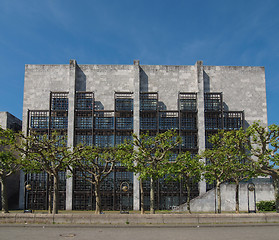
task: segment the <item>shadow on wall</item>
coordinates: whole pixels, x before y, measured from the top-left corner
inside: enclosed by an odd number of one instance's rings
[[[203,71],[204,85],[204,92],[210,92],[210,78],[205,71]]]
[[[83,71],[82,71],[78,65],[77,66],[76,77],[77,81],[76,88],[77,91],[86,91],[86,76]]]
[[[160,111],[168,110],[167,109],[167,108],[165,104],[163,103],[165,102],[159,101],[158,103],[158,107]]]
[[[148,92],[148,75],[146,74],[142,68],[140,68],[140,91],[143,92]]]
[[[104,110],[104,105],[100,102],[102,101],[95,101],[94,104],[94,109],[97,110]]]

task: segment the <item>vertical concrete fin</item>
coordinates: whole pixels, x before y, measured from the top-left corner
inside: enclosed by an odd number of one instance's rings
[[[68,135],[67,141],[68,147],[73,148],[74,146],[74,140],[75,110],[75,102],[76,82],[76,72],[77,64],[76,60],[70,60],[69,69],[69,85],[68,106],[68,128],[67,137]],[[73,179],[71,178],[67,178],[66,183],[66,210],[72,210],[72,206],[73,186]]]
[[[201,61],[197,61],[195,65],[196,69],[198,89],[197,98],[197,106],[198,112],[197,116],[198,120],[197,122],[198,126],[198,141],[199,153],[205,150],[205,131],[204,104],[204,78],[203,73],[204,75],[203,66],[203,62]],[[199,194],[201,195],[205,193],[206,191],[206,183],[203,179],[203,181],[199,182]],[[205,161],[205,159],[202,160]]]
[[[133,131],[138,137],[140,133],[140,69],[139,60],[134,60],[134,93],[133,97],[134,101],[133,115]],[[140,197],[139,184],[139,180],[137,175],[134,175],[133,188],[133,206],[134,210],[139,210],[140,206]]]

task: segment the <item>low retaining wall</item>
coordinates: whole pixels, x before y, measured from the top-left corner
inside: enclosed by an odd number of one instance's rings
[[[55,214],[57,215],[44,214],[16,213],[18,214],[8,213],[10,214],[0,214],[0,223],[33,224],[91,224],[95,225],[100,224],[125,225],[130,224],[170,224],[174,225],[183,224],[225,224],[248,223],[279,223],[279,213],[274,213],[238,214],[157,214],[151,215],[147,214],[143,215],[139,214],[105,214],[101,215],[89,214]]]
[[[192,212],[215,212],[217,209],[217,200],[215,194],[215,189],[212,189],[204,194],[195,198],[191,200],[191,208]],[[235,211],[235,184],[222,183],[221,188],[221,205],[222,211]],[[270,182],[263,183],[259,183],[255,182],[255,186],[256,202],[274,200],[274,188]],[[241,183],[239,190],[239,203],[240,211],[244,211],[248,212],[248,208],[247,183]],[[249,193],[250,210],[255,210],[254,204],[254,197],[253,193]],[[175,211],[187,211],[187,203],[181,205],[174,208]]]

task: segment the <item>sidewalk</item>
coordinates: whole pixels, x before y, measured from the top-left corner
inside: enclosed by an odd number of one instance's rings
[[[100,215],[90,214],[55,214],[57,215],[34,213],[10,213],[6,214],[2,213],[0,216],[0,224],[80,224],[103,225],[175,225],[184,225],[221,224],[248,224],[269,223],[267,224],[275,223],[279,223],[279,213],[258,213],[226,214],[228,213],[222,214],[156,214],[152,215],[148,214],[140,215],[142,214],[104,214]]]

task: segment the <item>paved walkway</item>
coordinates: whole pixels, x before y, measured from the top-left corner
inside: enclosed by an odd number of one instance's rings
[[[0,223],[5,224],[13,223],[22,224],[74,224],[111,225],[191,225],[214,224],[236,224],[267,223],[279,223],[279,213],[268,213],[234,214],[156,214],[152,215],[148,214],[140,215],[142,214],[104,214],[100,215],[92,214],[57,214],[55,215],[34,213],[36,214],[26,213],[11,213],[7,214],[0,214]]]

